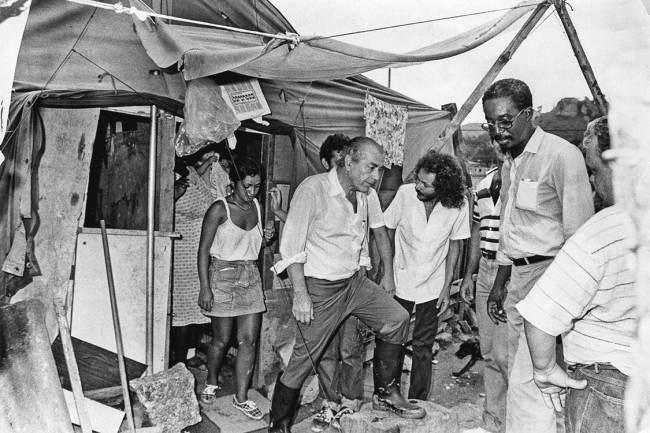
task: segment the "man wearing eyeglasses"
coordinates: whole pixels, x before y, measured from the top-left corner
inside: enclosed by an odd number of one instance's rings
[[[483,95],[483,106],[486,122],[482,126],[506,156],[502,169],[502,185],[500,196],[502,204],[499,246],[497,257],[499,267],[488,301],[488,314],[495,323],[507,323],[508,335],[509,379],[507,397],[506,432],[549,433],[563,430],[563,422],[557,422],[554,411],[546,406],[533,380],[533,368],[523,327],[523,319],[515,307],[528,293],[566,241],[594,212],[590,186],[584,160],[580,150],[570,143],[535,126],[533,120],[532,95],[527,85],[518,79],[504,79],[493,83]],[[504,286],[510,278],[507,294]]]

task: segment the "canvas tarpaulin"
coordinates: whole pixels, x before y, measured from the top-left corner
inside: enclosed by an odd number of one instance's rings
[[[539,0],[526,0],[501,16],[465,32],[410,52],[399,54],[365,48],[332,39],[315,36],[301,38],[296,46],[286,40],[265,38],[255,35],[235,33],[228,30],[172,24],[149,18],[143,22],[134,17],[135,27],[149,55],[158,66],[165,68],[178,64],[187,80],[229,71],[260,78],[299,81],[327,80],[348,77],[379,68],[396,67],[455,56],[477,47],[498,35],[537,7]],[[129,0],[137,9],[151,10],[138,0]]]

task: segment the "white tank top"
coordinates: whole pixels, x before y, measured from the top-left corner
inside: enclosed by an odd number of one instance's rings
[[[222,201],[225,207],[227,215],[227,220],[218,227],[212,244],[210,250],[210,255],[218,259],[227,261],[248,260],[257,260],[262,241],[262,229],[260,208],[257,199],[252,199],[257,211],[258,221],[255,227],[249,230],[245,230],[236,225],[231,218],[229,206],[225,198],[222,197],[217,200]]]

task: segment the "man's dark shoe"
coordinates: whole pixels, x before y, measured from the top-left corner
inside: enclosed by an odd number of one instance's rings
[[[417,405],[412,403],[404,398],[401,394],[399,385],[401,378],[401,372],[404,354],[404,347],[399,344],[390,343],[377,339],[375,349],[373,361],[373,375],[375,388],[375,392],[373,396],[373,409],[388,411],[392,412],[403,418],[416,419],[422,418],[426,416],[426,411]]]
[[[300,389],[293,389],[285,386],[279,378],[277,379],[271,405],[269,433],[291,433],[290,427],[292,423],[295,413],[299,405],[299,395]]]

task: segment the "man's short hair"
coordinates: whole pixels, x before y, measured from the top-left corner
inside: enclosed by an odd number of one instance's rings
[[[319,156],[321,160],[324,159],[329,164],[333,155],[334,151],[342,152],[345,147],[349,145],[350,139],[347,135],[339,133],[328,136],[320,147]]]
[[[436,197],[445,208],[461,208],[464,202],[465,194],[464,178],[460,166],[455,157],[434,151],[429,151],[418,160],[415,169],[415,175],[421,170],[435,175],[433,186],[435,190]]]
[[[532,94],[527,84],[519,79],[509,78],[496,81],[486,90],[483,96],[482,101],[483,105],[488,100],[504,97],[509,98],[514,102],[519,111],[532,106]]]
[[[608,124],[608,120],[607,116],[603,116],[598,118],[593,121],[593,131],[597,138],[598,142],[598,148],[601,153],[605,151],[610,149],[610,137]]]
[[[379,151],[383,152],[383,148],[376,141],[371,138],[364,136],[358,136],[351,139],[348,144],[341,153],[342,157],[337,162],[337,166],[341,167],[345,167],[345,156],[350,154],[352,161],[360,161],[365,146],[373,146],[379,150]]]

